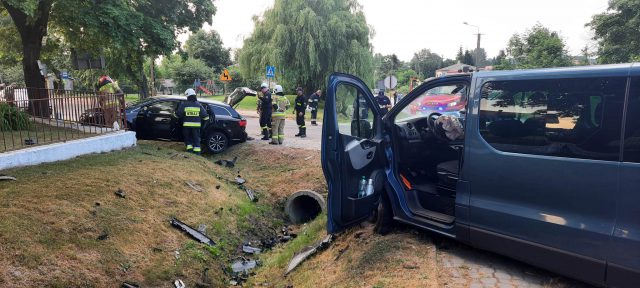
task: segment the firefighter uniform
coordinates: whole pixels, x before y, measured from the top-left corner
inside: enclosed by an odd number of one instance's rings
[[[261,100],[260,115],[260,125],[262,130],[263,136],[262,140],[269,140],[271,136],[272,130],[271,132],[272,104],[272,95],[270,91],[269,93],[268,88],[263,92],[263,96]]]
[[[299,133],[294,136],[298,137],[302,137],[302,138],[306,137],[305,115],[307,103],[304,94],[303,96],[302,88],[298,87],[296,90],[298,94],[295,99],[295,103],[294,112],[296,115],[296,122],[299,128]]]
[[[318,108],[320,97],[319,92],[320,94],[320,90],[318,90],[318,91],[312,94],[309,98],[308,102],[311,109],[311,123],[313,126],[317,126],[317,116]]]
[[[276,84],[275,89],[276,96],[273,98],[272,129],[272,139],[270,144],[283,144],[284,138],[285,114],[290,105],[289,101],[284,95],[282,86]]]
[[[183,119],[183,134],[187,152],[192,152],[196,154],[201,154],[201,126],[202,121],[206,121],[209,120],[209,115],[201,104],[197,100],[195,91],[192,89],[188,89],[185,93],[187,96],[187,101],[181,103],[177,111],[177,116]]]
[[[109,76],[104,75],[100,77],[97,87],[98,87],[98,97],[99,107],[102,109],[104,117],[104,126],[111,128],[117,125],[113,125],[117,123],[119,127],[121,125],[118,120],[119,108],[120,106],[116,94],[122,93],[116,82],[112,80]]]

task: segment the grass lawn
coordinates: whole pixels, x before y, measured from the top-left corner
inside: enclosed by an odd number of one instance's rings
[[[54,121],[51,125],[32,122],[31,126],[28,130],[10,131],[0,131],[0,152],[6,151],[39,145],[47,144],[69,140],[84,138],[94,136],[94,133],[87,132],[83,132],[63,126],[56,126]],[[36,143],[33,145],[25,145],[25,139],[33,139]]]
[[[273,237],[286,221],[282,209],[285,197],[299,189],[326,190],[319,163],[318,151],[304,151],[277,150],[249,143],[232,147],[224,155],[201,157],[197,156],[171,157],[183,148],[181,143],[140,141],[138,146],[124,151],[89,155],[66,161],[3,171],[4,174],[15,176],[19,181],[0,181],[0,287],[119,287],[123,281],[137,282],[143,287],[171,287],[174,279],[182,279],[189,288],[205,283],[211,287],[226,286],[228,278],[223,271],[235,257],[242,255],[238,248],[246,241]],[[212,248],[197,242],[168,224],[172,216],[192,226],[206,225],[208,234],[218,244]],[[247,180],[247,186],[255,191],[260,201],[251,203],[244,192],[225,179],[234,179],[238,172]],[[230,169],[215,165],[212,160],[232,157],[239,156],[237,167]],[[194,181],[204,188],[206,192],[197,192],[186,185],[184,181]],[[128,195],[123,199],[113,194],[120,187]],[[303,160],[310,155],[315,157],[307,161]]]

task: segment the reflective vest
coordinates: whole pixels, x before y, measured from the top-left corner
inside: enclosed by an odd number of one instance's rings
[[[274,106],[274,110],[272,113],[272,118],[280,119],[284,119],[285,118],[285,114],[287,109],[290,104],[289,100],[284,96],[282,95],[277,95],[273,98]]]
[[[182,103],[177,111],[180,118],[183,118],[183,127],[197,128],[201,128],[201,122],[209,119],[209,115],[204,108],[199,102],[195,101],[186,101]]]
[[[103,107],[109,106],[113,106],[114,107],[119,105],[118,101],[115,97],[117,96],[113,95],[106,95],[109,94],[114,94],[119,93],[120,89],[117,83],[111,82],[113,83],[108,83],[99,88],[98,91],[101,103]]]

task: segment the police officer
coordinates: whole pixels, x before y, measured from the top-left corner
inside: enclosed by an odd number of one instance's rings
[[[263,136],[262,140],[271,140],[271,128],[272,106],[272,95],[266,83],[262,83],[260,87],[263,96],[260,100],[261,105],[260,106],[260,123],[262,131]]]
[[[305,96],[303,95],[303,91],[302,87],[298,87],[296,90],[297,95],[295,99],[295,103],[294,112],[296,115],[296,122],[299,128],[299,133],[294,136],[304,138],[306,137],[305,115],[306,107],[307,105],[305,100]]]
[[[375,98],[376,98],[376,101],[379,106],[381,112],[381,116],[385,115],[389,110],[392,107],[390,99],[384,94],[384,90],[380,90],[378,94]]]
[[[272,139],[270,143],[274,145],[283,144],[284,139],[285,113],[290,105],[289,101],[284,95],[283,89],[281,85],[276,85],[274,88],[275,95],[272,100],[273,104],[272,111]]]
[[[313,126],[317,126],[317,121],[316,123],[317,118],[318,106],[319,102],[322,92],[321,90],[317,90],[316,92],[311,95],[310,96],[308,102],[311,109],[311,123]]]
[[[183,134],[187,152],[192,152],[196,154],[201,154],[201,122],[209,120],[209,115],[201,104],[197,100],[196,94],[195,90],[190,88],[185,91],[185,96],[187,96],[187,101],[182,102],[177,110],[177,116],[183,120]]]

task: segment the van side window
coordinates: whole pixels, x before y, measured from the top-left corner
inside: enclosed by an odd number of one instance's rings
[[[640,77],[633,77],[631,80],[627,109],[625,129],[625,137],[624,144],[623,161],[630,162],[640,163]]]
[[[485,83],[481,91],[479,118],[480,133],[484,139],[496,149],[507,152],[587,159],[618,161],[619,157],[623,104],[626,87],[626,78],[622,77],[602,78],[498,81]]]
[[[349,135],[360,138],[372,138],[373,130],[374,118],[370,105],[361,91],[354,86],[346,84],[340,84],[336,89],[336,114],[338,119],[339,133],[345,135]]]

